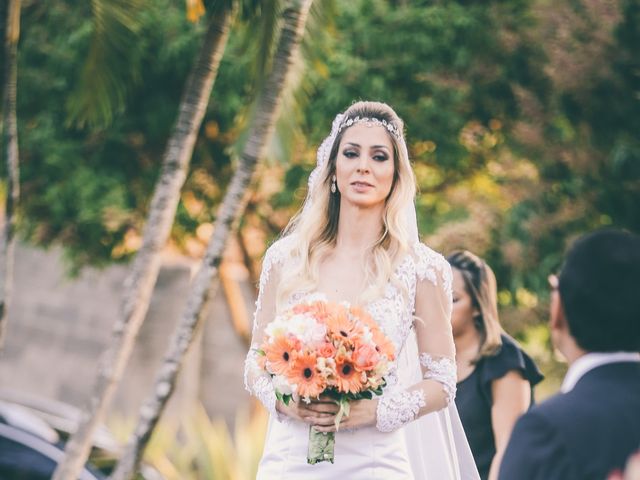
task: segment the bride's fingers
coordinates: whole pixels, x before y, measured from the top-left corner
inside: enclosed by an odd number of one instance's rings
[[[327,411],[329,412],[321,411],[317,411],[304,407],[300,406],[296,411],[297,415],[307,421],[307,419],[312,419],[316,418],[329,419],[332,421],[335,417],[335,412]]]
[[[319,396],[317,401],[327,403],[331,403],[335,404],[336,400],[331,397],[327,395],[321,395]]]
[[[335,415],[330,413],[325,413],[319,412],[321,413],[311,412],[307,412],[302,415],[303,416],[307,418],[313,418],[330,419],[332,422],[335,417]]]
[[[311,411],[318,412],[328,412],[335,413],[339,410],[339,406],[335,403],[321,403],[315,402],[307,403],[301,402],[296,405],[298,409]]]
[[[314,417],[310,416],[310,417],[305,418],[305,421],[310,424],[317,428],[325,428],[334,425],[334,417]]]
[[[303,407],[307,410],[318,413],[328,413],[335,414],[339,411],[339,407],[335,404],[310,404],[310,405]]]
[[[335,417],[330,417],[323,420],[313,424],[319,431],[324,432],[336,432],[335,421]],[[340,422],[340,429],[350,428],[350,423],[348,423],[349,419],[347,417],[343,417]]]
[[[316,399],[311,399],[311,401],[306,405],[325,405],[338,406],[337,402],[329,397],[324,396],[322,396]]]

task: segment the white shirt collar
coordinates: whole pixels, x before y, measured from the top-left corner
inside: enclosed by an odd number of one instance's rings
[[[593,352],[586,354],[575,361],[570,367],[563,381],[560,391],[564,393],[571,391],[579,380],[588,372],[593,369],[600,366],[611,363],[624,362],[640,362],[640,352],[612,352],[608,353],[598,352]]]

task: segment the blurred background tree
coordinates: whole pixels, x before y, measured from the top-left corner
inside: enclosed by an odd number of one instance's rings
[[[549,342],[544,329],[547,274],[559,268],[563,249],[579,233],[607,224],[640,232],[640,56],[640,4],[639,0],[425,1],[324,1],[304,47],[305,68],[298,73],[297,89],[290,93],[266,162],[261,168],[238,233],[250,268],[255,272],[266,245],[276,236],[303,199],[307,177],[315,161],[315,148],[329,129],[333,116],[357,99],[378,99],[392,104],[406,122],[409,147],[419,181],[418,214],[424,238],[437,249],[467,248],[485,257],[497,272],[505,328],[534,349]],[[113,68],[132,68],[121,97],[107,122],[72,123],[85,58],[90,47],[90,7],[64,0],[51,4],[24,0],[17,84],[22,92],[18,99],[23,198],[19,227],[23,238],[38,245],[63,244],[71,269],[127,260],[139,245],[141,229],[167,137],[176,115],[180,92],[205,26],[187,20],[183,2],[148,1],[136,27],[141,39],[129,46],[126,63],[116,63]],[[246,22],[240,22],[231,36],[202,127],[172,233],[171,249],[197,258],[202,255],[231,172],[233,153],[241,150],[251,114],[251,104],[267,66],[254,62],[256,49],[264,42]]]

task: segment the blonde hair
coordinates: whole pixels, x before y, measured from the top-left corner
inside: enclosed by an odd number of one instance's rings
[[[494,355],[498,352],[502,344],[501,336],[502,328],[499,322],[497,300],[497,284],[494,272],[485,261],[476,255],[466,250],[452,252],[447,258],[451,266],[460,272],[464,280],[466,290],[472,300],[473,306],[477,308],[479,313],[474,318],[474,325],[480,335],[480,345],[477,357],[473,360],[474,364],[483,357]]]
[[[336,160],[341,140],[348,128],[343,128],[336,137],[330,149],[329,159],[322,166],[317,179],[307,196],[307,204],[294,216],[285,230],[283,235],[296,235],[290,259],[284,266],[277,294],[277,303],[280,308],[294,291],[311,291],[318,286],[320,262],[335,248],[338,231],[341,198],[339,192],[330,193],[331,179],[336,169]],[[382,226],[379,238],[368,250],[364,285],[368,286],[360,295],[359,301],[365,302],[380,294],[389,281],[397,283],[393,273],[397,265],[409,249],[410,239],[405,209],[414,199],[416,188],[415,177],[408,158],[404,139],[399,140],[387,131],[393,146],[394,174],[391,190],[386,200],[382,218]],[[389,105],[378,102],[357,102],[347,109],[341,122],[356,118],[373,118],[390,123],[402,134],[403,122]]]

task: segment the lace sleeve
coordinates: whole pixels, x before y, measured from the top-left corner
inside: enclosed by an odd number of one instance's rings
[[[455,398],[456,390],[456,383],[457,371],[455,362],[452,358],[446,357],[435,357],[427,353],[420,353],[420,363],[424,370],[424,378],[434,380],[440,383],[446,395],[447,404],[452,402]]]
[[[383,395],[380,399],[377,408],[377,419],[376,426],[379,431],[386,432],[390,432],[395,430],[418,417],[421,409],[426,406],[425,395],[424,391],[420,389],[409,391],[401,389],[397,389]]]
[[[452,276],[450,266],[442,256],[420,243],[416,250],[415,322],[417,344],[423,380],[407,390],[390,391],[379,400],[377,412],[377,428],[382,431],[392,431],[422,415],[445,408],[455,398],[456,380],[455,351],[450,321],[452,305],[451,292]]]
[[[270,377],[260,366],[260,355],[256,352],[262,342],[265,327],[276,315],[276,293],[279,275],[278,266],[282,259],[280,252],[282,248],[281,241],[277,241],[266,251],[263,262],[258,295],[254,317],[251,346],[245,360],[244,375],[244,381],[247,391],[258,398],[265,407],[271,414],[276,415],[276,399],[275,390]]]

